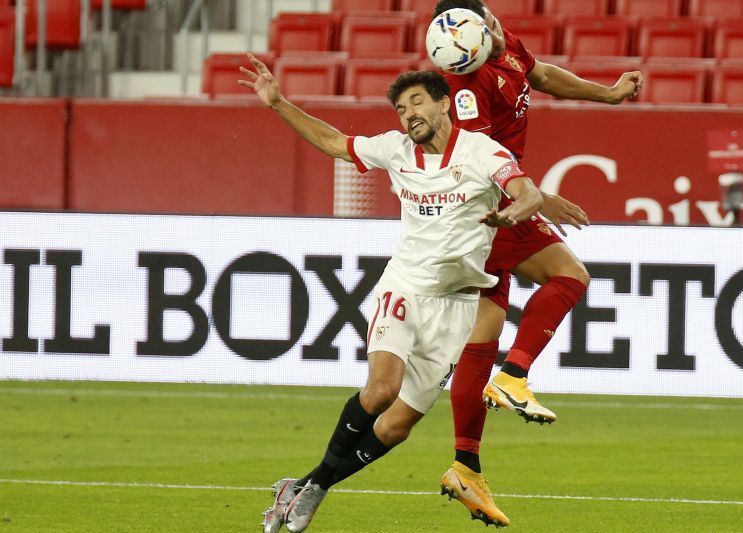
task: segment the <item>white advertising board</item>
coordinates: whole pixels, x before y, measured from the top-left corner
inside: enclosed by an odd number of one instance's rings
[[[399,221],[371,220],[34,213],[0,213],[2,256],[0,267],[0,379],[57,379],[361,386],[366,374],[364,342],[370,294],[396,244],[399,231]],[[571,230],[567,242],[589,268],[593,279],[586,297],[566,319],[529,374],[535,391],[553,392],[743,397],[743,228],[594,226],[581,231]],[[514,279],[510,294],[515,318],[534,289],[519,286]],[[516,327],[508,323],[500,342],[503,349],[511,345]]]

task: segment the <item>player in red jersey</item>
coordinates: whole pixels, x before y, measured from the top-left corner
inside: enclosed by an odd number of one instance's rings
[[[486,414],[484,402],[491,407],[504,407],[521,415],[525,420],[552,423],[557,415],[537,402],[527,385],[527,374],[534,361],[550,340],[561,321],[583,296],[591,279],[584,265],[540,217],[532,217],[531,223],[525,222],[515,228],[498,231],[485,270],[501,277],[497,286],[481,292],[476,325],[454,373],[451,390],[456,442],[455,462],[442,478],[442,492],[461,501],[476,518],[492,524],[488,517],[500,515],[480,470],[479,450]],[[451,87],[455,124],[464,129],[484,132],[508,148],[518,160],[523,159],[531,88],[566,99],[577,99],[616,104],[635,96],[643,85],[641,72],[624,73],[612,88],[582,79],[559,67],[539,62],[515,35],[504,29],[481,0],[441,0],[436,6],[434,16],[453,8],[470,9],[485,19],[493,34],[493,50],[489,59],[479,70],[466,75],[447,75]],[[505,321],[508,299],[510,270],[541,285],[526,304],[514,343],[500,371],[488,382],[498,351],[498,340]],[[562,231],[561,222],[577,227],[588,224],[588,219],[581,208],[559,197],[543,193],[544,201],[541,212]]]

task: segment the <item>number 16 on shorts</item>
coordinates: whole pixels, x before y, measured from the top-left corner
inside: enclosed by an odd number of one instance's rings
[[[369,353],[376,351],[389,351],[406,361],[412,350],[415,339],[415,323],[411,301],[402,292],[380,288],[375,294],[375,301],[369,326],[367,343]]]

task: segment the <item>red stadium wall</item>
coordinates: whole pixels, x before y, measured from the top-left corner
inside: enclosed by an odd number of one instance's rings
[[[65,179],[67,106],[63,100],[29,99],[0,99],[0,184],[0,208],[61,209],[65,208]]]
[[[333,215],[334,162],[297,137],[269,110],[246,102],[136,102],[79,100],[69,103],[71,122],[66,131],[64,101],[4,100],[0,106],[0,172],[4,185],[0,197],[3,207],[36,208],[65,208],[84,211],[185,213]],[[731,222],[719,208],[720,192],[716,174],[707,169],[707,132],[741,128],[743,110],[689,109],[636,106],[537,106],[530,110],[530,129],[524,169],[550,191],[556,191],[585,207],[593,221],[722,224]],[[351,135],[372,135],[400,125],[387,104],[330,104],[304,103],[304,109]],[[399,217],[399,208],[383,172],[378,174],[369,215],[386,217]]]
[[[718,207],[721,196],[717,173],[708,170],[708,132],[737,129],[743,137],[743,110],[682,110],[669,108],[601,107],[579,105],[574,107],[543,108],[530,111],[530,127],[523,169],[539,180],[542,187],[550,192],[551,187],[543,179],[552,168],[552,176],[544,178],[554,184],[559,183],[559,193],[584,207],[595,221],[625,221],[650,220],[655,223],[672,223],[719,224],[724,214]],[[616,175],[607,174],[596,165],[610,169],[615,166]],[[561,163],[568,167],[564,175],[557,166]],[[633,206],[645,206],[631,215]],[[577,166],[572,166],[567,158],[572,158]]]

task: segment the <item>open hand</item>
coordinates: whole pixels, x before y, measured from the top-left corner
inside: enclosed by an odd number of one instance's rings
[[[238,68],[247,78],[247,80],[238,80],[239,84],[254,90],[261,100],[266,106],[271,107],[280,101],[282,97],[278,82],[268,68],[252,54],[248,53],[247,55],[256,72],[254,72],[242,66]]]
[[[565,223],[569,224],[578,229],[591,224],[584,210],[579,206],[565,199],[558,195],[552,195],[542,192],[543,200],[543,204],[540,210],[541,214],[553,224],[563,236],[568,236],[561,224]]]

